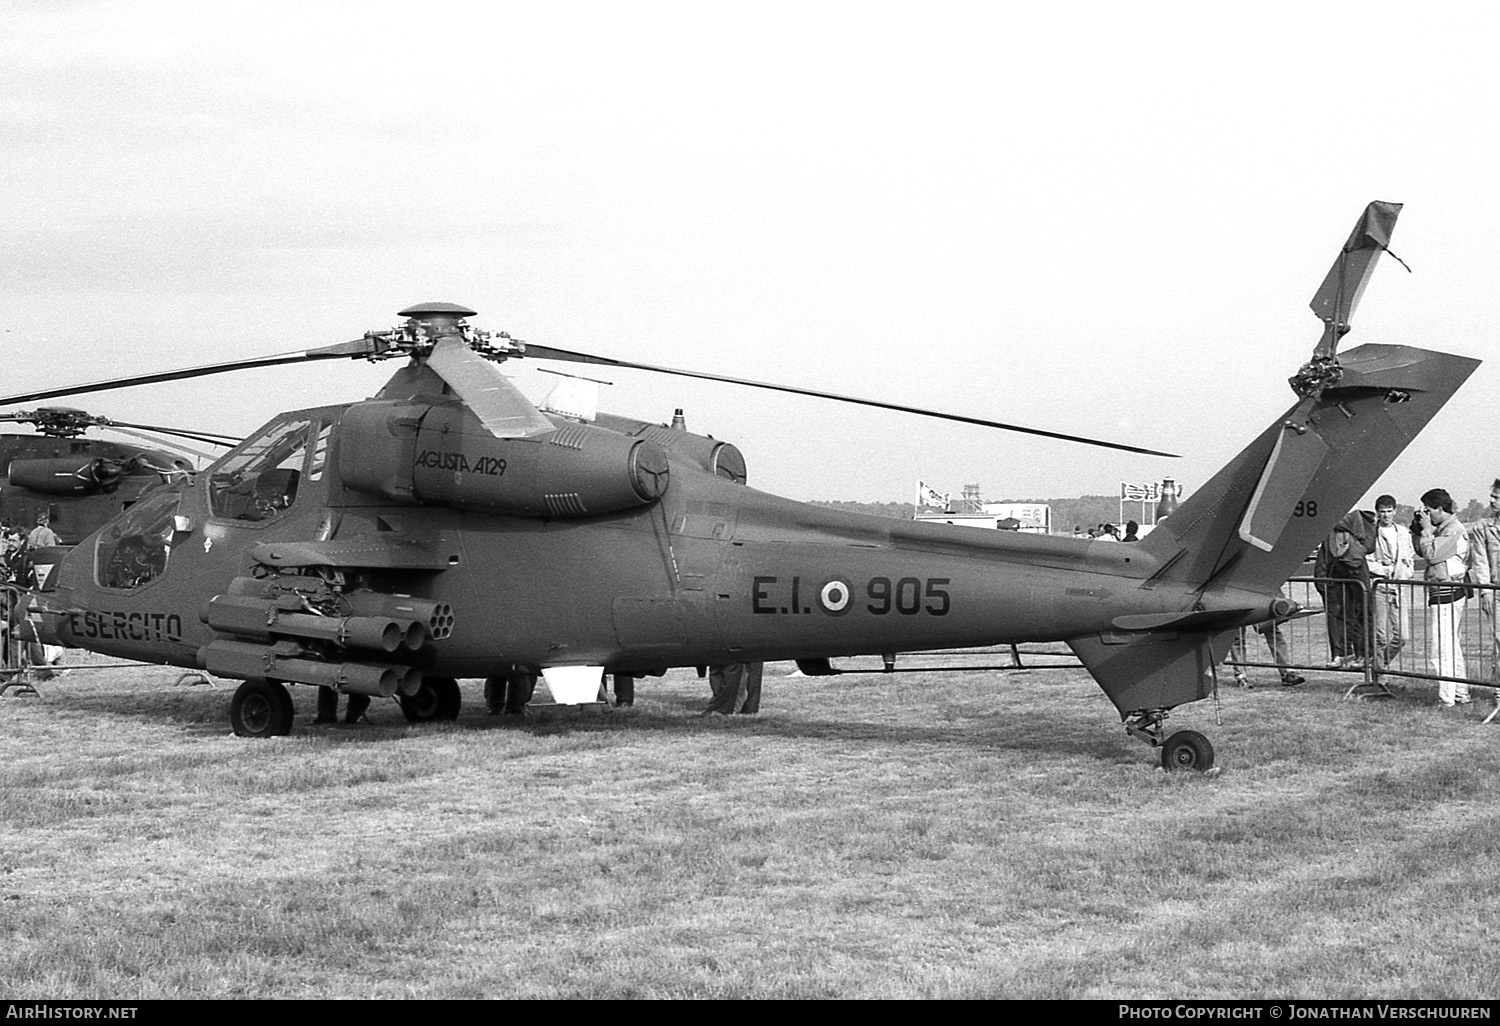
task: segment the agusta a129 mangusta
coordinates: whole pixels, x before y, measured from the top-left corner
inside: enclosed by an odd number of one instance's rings
[[[283,413],[194,477],[162,486],[79,544],[42,557],[26,617],[43,641],[243,680],[229,707],[235,732],[261,737],[289,732],[294,708],[286,684],[324,685],[346,692],[400,697],[411,716],[456,717],[460,678],[546,682],[561,703],[594,701],[603,673],[650,677],[677,666],[792,659],[813,673],[834,657],[1023,642],[1067,642],[1117,708],[1129,733],[1159,748],[1165,766],[1208,769],[1213,747],[1198,731],[1165,732],[1171,709],[1207,697],[1238,628],[1299,612],[1277,589],[1479,364],[1472,359],[1384,343],[1338,353],[1336,347],[1394,225],[1399,204],[1370,204],[1311,305],[1325,327],[1312,359],[1291,379],[1294,403],[1140,544],[1118,544],[853,515],[777,497],[746,486],[746,463],[733,445],[682,429],[571,407],[539,409],[495,365],[518,356],[669,370],[518,342],[471,328],[465,308],[435,303],[407,309],[401,327],[323,349],[9,397],[0,405],[254,366],[345,358],[405,360],[374,399]]]

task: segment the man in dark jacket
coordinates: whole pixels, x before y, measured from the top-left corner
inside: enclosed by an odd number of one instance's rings
[[[1340,520],[1321,545],[1315,567],[1316,586],[1324,601],[1331,667],[1362,668],[1367,652],[1368,621],[1367,598],[1370,577],[1366,556],[1376,548],[1376,518],[1372,511],[1353,510]]]

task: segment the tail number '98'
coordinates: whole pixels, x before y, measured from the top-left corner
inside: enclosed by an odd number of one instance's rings
[[[816,610],[831,616],[843,616],[859,606],[857,587],[837,578],[818,580],[795,577],[756,576],[753,581],[752,612],[756,614],[811,614]],[[865,583],[863,608],[870,614],[928,615],[943,616],[950,611],[949,578],[927,578],[905,577],[895,580],[882,576],[870,579]]]

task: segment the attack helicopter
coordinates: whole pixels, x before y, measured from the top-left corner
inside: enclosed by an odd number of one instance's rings
[[[538,346],[471,327],[468,308],[434,302],[402,310],[403,324],[336,346],[151,376],[158,381],[254,366],[349,358],[405,361],[373,399],[282,413],[199,474],[155,491],[60,557],[25,614],[44,641],[241,679],[228,710],[235,733],[259,738],[292,728],[291,683],[401,699],[410,718],[455,718],[461,677],[521,685],[542,675],[559,703],[594,701],[603,675],[652,676],[677,666],[792,659],[808,674],[831,672],[832,657],[1025,642],[1066,642],[1112,701],[1128,733],[1159,749],[1164,767],[1205,770],[1214,763],[1212,743],[1196,730],[1165,731],[1171,710],[1212,694],[1217,670],[1240,627],[1300,613],[1277,589],[1476,368],[1479,361],[1400,345],[1369,344],[1340,355],[1337,348],[1401,206],[1370,203],[1311,304],[1325,327],[1312,359],[1290,379],[1295,402],[1142,542],[1129,545],[869,517],[791,501],[749,487],[744,457],[734,445],[673,426],[595,412],[584,403],[545,410],[524,397],[496,365],[521,357],[643,368],[901,409],[905,407]],[[0,399],[5,404],[141,383],[133,377]],[[969,418],[949,418],[1117,448],[1134,447]]]
[[[175,477],[192,472],[198,462],[209,462],[215,457],[171,439],[187,439],[227,448],[239,440],[226,436],[160,426],[120,422],[67,407],[46,407],[0,414],[0,423],[30,424],[36,433],[0,433],[0,521],[26,530],[43,514],[63,545],[76,544],[135,503],[143,493]],[[150,445],[84,436],[97,428],[148,441]]]

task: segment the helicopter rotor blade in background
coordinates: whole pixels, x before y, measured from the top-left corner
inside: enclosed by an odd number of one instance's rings
[[[60,437],[74,437],[92,428],[134,428],[138,437],[157,442],[156,435],[175,436],[226,448],[237,445],[242,439],[218,433],[116,421],[104,416],[90,414],[82,410],[59,407],[33,409],[0,413],[0,422],[31,424],[37,426],[42,433]],[[147,435],[141,432],[151,432],[155,435]]]
[[[643,370],[801,395],[1015,432],[1147,455],[1180,458],[1176,454],[1081,436],[926,409],[797,387],[603,357],[527,342],[525,346],[525,357],[602,365]]]
[[[182,438],[230,449],[244,439],[215,433],[193,431],[169,427],[122,422],[107,418],[101,418],[99,426],[120,429],[132,428],[139,432],[149,432]]]
[[[459,339],[444,337],[435,344],[426,365],[444,380],[480,420],[491,434],[498,438],[531,437],[556,430],[556,425],[545,417],[496,366],[476,354]]]
[[[147,441],[157,448],[207,463],[212,463],[218,458],[213,455],[190,447],[174,441],[170,442],[154,437],[146,432],[133,430],[117,424],[100,426],[122,435]],[[162,468],[152,468],[162,472],[167,472]]]

